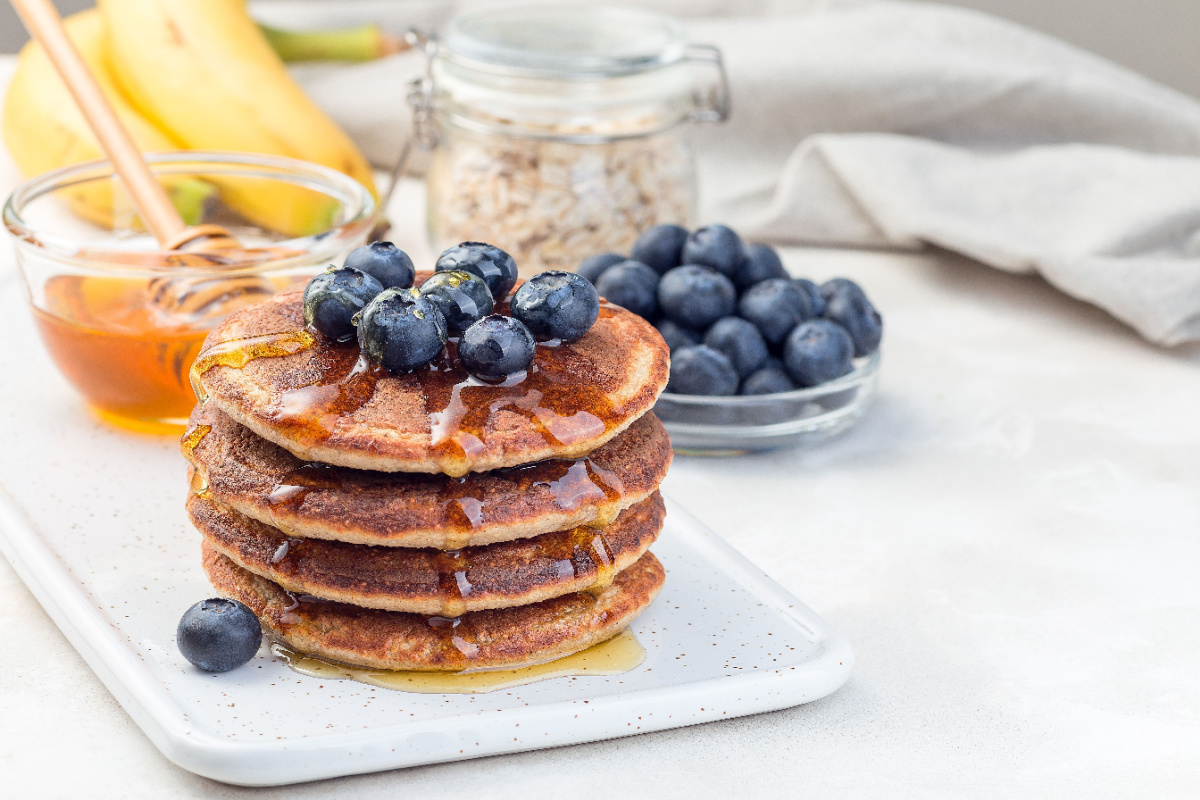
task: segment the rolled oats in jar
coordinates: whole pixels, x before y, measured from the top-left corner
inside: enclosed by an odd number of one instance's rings
[[[510,251],[525,275],[548,269],[575,269],[584,258],[606,251],[628,252],[639,232],[659,223],[690,224],[696,200],[695,165],[687,137],[690,122],[724,120],[728,113],[728,93],[718,50],[688,43],[677,21],[655,13],[621,8],[489,8],[462,14],[451,21],[441,37],[429,43],[429,72],[413,95],[418,141],[433,149],[427,179],[429,233],[439,251],[465,241],[487,241]]]

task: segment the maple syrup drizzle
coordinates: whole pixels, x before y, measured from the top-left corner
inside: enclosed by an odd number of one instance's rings
[[[205,474],[195,467],[189,467],[189,487],[192,493],[198,497],[207,500],[213,500],[213,495],[209,489],[209,485]]]
[[[315,346],[317,337],[305,330],[279,333],[233,339],[217,343],[201,351],[189,370],[189,377],[193,391],[201,403],[207,402],[208,395],[202,384],[201,377],[209,370],[218,365],[242,370],[251,360],[266,357],[280,357],[305,351]]]
[[[469,376],[457,360],[457,341],[452,339],[434,361],[407,376],[394,376],[394,380],[415,380],[424,396],[430,424],[431,447],[445,473],[458,477],[467,473],[473,463],[486,449],[490,426],[502,413],[525,417],[547,444],[558,447],[579,443],[599,436],[616,424],[618,413],[604,389],[580,380],[580,375],[594,375],[596,365],[575,350],[557,343],[539,345],[532,369],[495,385]],[[356,344],[324,346],[321,351],[323,377],[314,383],[285,391],[267,415],[271,424],[290,433],[292,437],[308,445],[320,444],[331,436],[338,421],[359,411],[374,398],[377,382],[389,374],[360,355]],[[208,399],[200,377],[217,364],[239,369],[257,358],[292,355],[315,347],[318,339],[306,330],[229,340],[206,348],[195,361],[189,374],[199,401]]]
[[[392,690],[420,693],[473,694],[502,690],[560,677],[581,676],[611,676],[631,671],[644,663],[646,652],[632,632],[626,629],[611,639],[575,654],[544,663],[511,669],[450,672],[395,671],[364,668],[341,664],[302,654],[278,641],[272,642],[271,651],[295,672],[311,677],[325,679],[350,680]]]
[[[473,587],[469,579],[469,560],[458,550],[437,551],[435,563],[438,575],[438,590],[443,599],[443,603],[439,616],[449,618],[458,618],[467,612],[467,602],[473,593]]]
[[[195,450],[206,435],[211,432],[211,426],[202,424],[188,429],[185,433],[181,440],[181,450],[184,456],[190,461]]]
[[[621,511],[624,488],[619,476],[588,458],[576,460],[552,460],[494,471],[515,482],[515,492],[524,493],[536,488],[549,489],[555,507],[563,511],[574,511],[589,503],[596,506],[598,516],[587,524],[593,527],[603,527],[611,523]],[[437,503],[443,514],[443,522],[437,526],[444,531],[444,539],[440,546],[443,550],[459,550],[469,545],[476,532],[499,515],[493,505],[505,501],[495,498],[487,499],[480,480],[469,475],[447,479],[439,493]],[[285,509],[295,513],[313,491],[346,492],[348,487],[342,468],[317,462],[308,462],[288,473],[273,486],[266,500],[273,511]],[[499,497],[512,496],[502,492]]]

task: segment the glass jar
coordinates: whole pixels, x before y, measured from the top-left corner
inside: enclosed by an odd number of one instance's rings
[[[465,241],[487,241],[513,254],[524,276],[548,269],[575,269],[584,258],[608,251],[627,253],[640,232],[662,222],[690,225],[696,204],[696,170],[688,138],[690,123],[725,121],[729,112],[728,88],[719,51],[709,46],[687,44],[681,25],[669,17],[635,9],[534,8],[481,9],[454,17],[440,37],[427,43],[428,73],[412,93],[416,142],[432,151],[427,177],[428,223],[431,243],[439,251]]]
[[[170,152],[146,154],[148,165],[178,200],[178,191],[192,186],[204,198],[189,213],[193,224],[218,223],[230,231],[246,248],[255,248],[253,260],[163,252],[140,224],[131,201],[108,161],[95,161],[67,167],[30,179],[16,189],[3,208],[3,221],[14,238],[16,258],[37,327],[49,356],[100,418],[124,428],[179,434],[195,401],[188,372],[209,330],[235,309],[261,300],[342,260],[351,249],[363,244],[374,220],[375,202],[366,188],[350,177],[318,165],[285,158],[243,153]]]

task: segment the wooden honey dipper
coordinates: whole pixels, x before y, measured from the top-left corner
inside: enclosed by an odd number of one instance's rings
[[[244,248],[228,230],[215,224],[186,225],[160,182],[151,171],[136,143],[118,118],[93,75],[68,36],[62,19],[51,0],[10,0],[32,37],[41,45],[67,87],[131,197],[140,217],[165,253],[94,254],[97,260],[119,261],[147,265],[207,268],[240,267],[297,254],[277,248]],[[199,313],[215,303],[248,294],[273,293],[274,288],[263,279],[253,276],[152,279],[149,285],[151,302],[162,311],[173,313]]]

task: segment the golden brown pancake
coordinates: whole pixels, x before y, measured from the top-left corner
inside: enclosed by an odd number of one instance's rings
[[[433,549],[383,548],[318,540],[295,539],[207,498],[192,495],[186,506],[191,520],[212,547],[245,569],[270,580],[289,591],[370,608],[450,616],[478,610],[530,604],[609,583],[615,575],[637,561],[657,537],[666,514],[660,494],[627,509],[605,530],[583,527],[510,542],[447,552]]]
[[[652,602],[662,585],[666,573],[656,558],[649,552],[615,578],[611,585],[595,595],[585,592],[568,594],[531,605],[495,610],[473,611],[455,619],[364,608],[341,603],[301,600],[270,581],[238,566],[203,542],[203,566],[218,593],[246,604],[258,617],[267,632],[304,654],[376,669],[444,671],[514,667],[553,660],[582,650],[615,636]]]
[[[668,379],[669,355],[664,342],[650,323],[621,308],[604,304],[593,328],[576,343],[538,344],[533,367],[525,378],[491,386],[470,378],[457,360],[454,342],[433,363],[406,375],[392,375],[361,359],[357,343],[337,344],[304,330],[301,287],[278,294],[270,300],[235,312],[211,332],[193,370],[199,393],[239,423],[304,459],[360,469],[393,472],[441,472],[454,475],[520,465],[552,458],[577,458],[603,445],[652,408]],[[508,303],[499,303],[496,312],[506,313]]]
[[[452,478],[442,475],[370,472],[301,461],[282,447],[266,441],[209,405],[194,410],[183,450],[217,501],[290,535],[376,545],[453,549],[515,539],[590,524],[609,523],[621,510],[650,497],[664,478],[672,456],[668,435],[652,412],[644,416],[615,438],[581,460],[549,460],[538,464]]]

